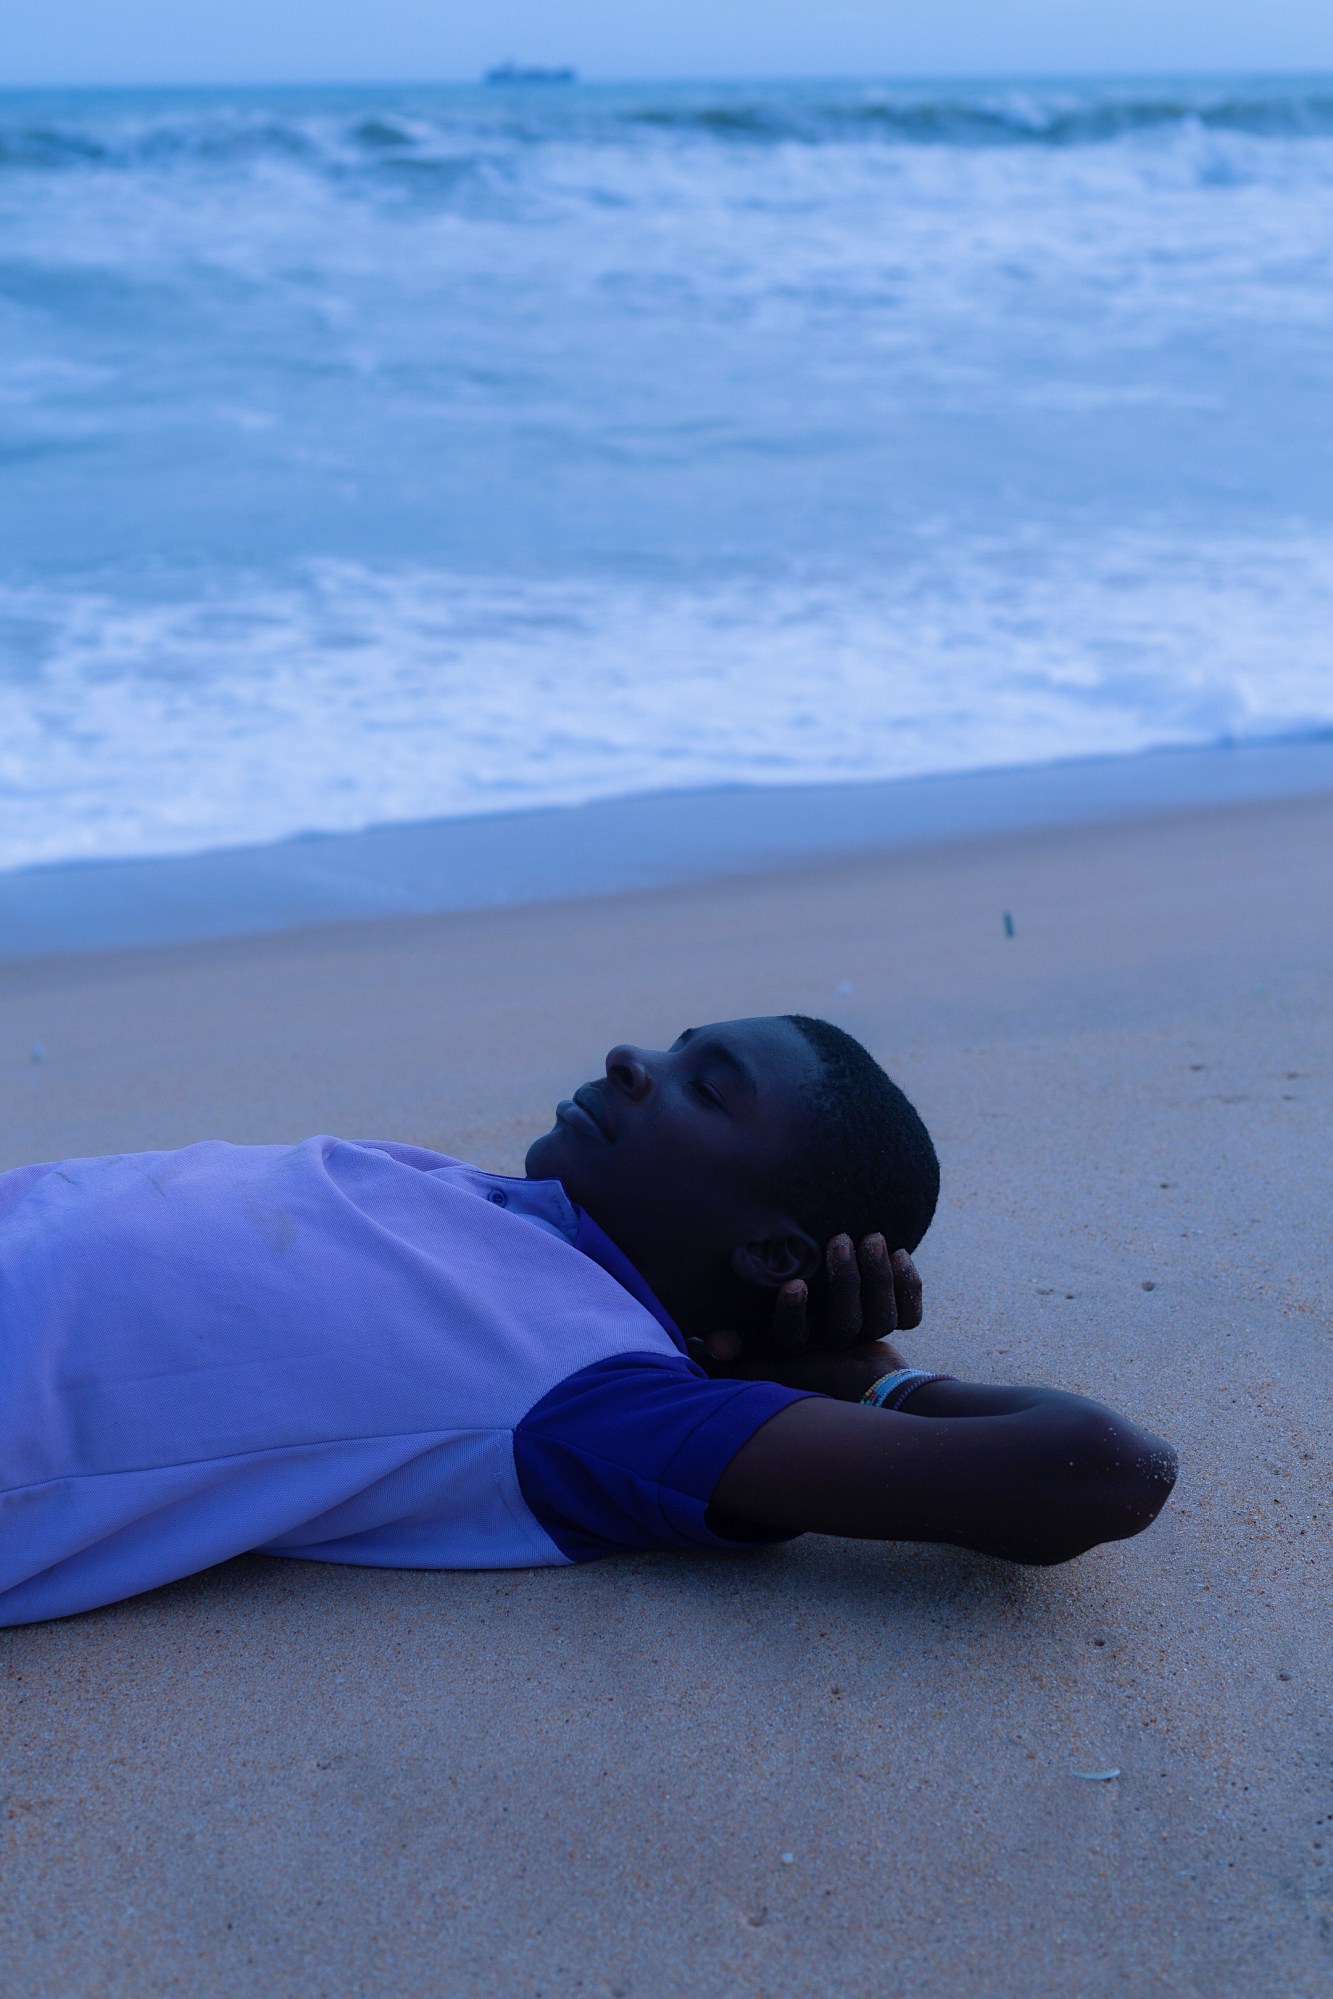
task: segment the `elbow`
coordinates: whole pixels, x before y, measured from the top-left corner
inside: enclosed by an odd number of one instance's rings
[[[1056,1432],[1049,1437],[1044,1487],[1047,1501],[1021,1538],[1022,1545],[1009,1544],[1008,1557],[1030,1565],[1052,1566],[1068,1562],[1104,1543],[1134,1537],[1152,1524],[1166,1503],[1177,1477],[1178,1462],[1172,1445],[1108,1410],[1086,1404],[1075,1411],[1063,1411]]]
[[[1164,1507],[1175,1485],[1179,1467],[1177,1452],[1168,1441],[1153,1434],[1135,1430],[1134,1454],[1123,1511],[1127,1523],[1122,1538],[1140,1533],[1154,1522]]]
[[[1174,1486],[1178,1471],[1178,1458],[1171,1444],[1107,1410],[1095,1409],[1079,1415],[1065,1453],[1069,1493],[1060,1535],[1061,1550],[1044,1558],[1052,1562],[1066,1561],[1102,1543],[1131,1538],[1145,1531],[1159,1516]]]

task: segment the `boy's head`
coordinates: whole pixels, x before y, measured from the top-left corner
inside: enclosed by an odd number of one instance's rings
[[[531,1178],[557,1178],[629,1257],[688,1333],[765,1324],[775,1290],[795,1277],[807,1280],[818,1316],[823,1245],[832,1235],[882,1233],[889,1247],[915,1250],[933,1215],[939,1187],[938,1163],[927,1131],[909,1102],[858,1042],[828,1022],[794,1015],[732,1021],[687,1031],[665,1052],[620,1045],[608,1052],[603,1078],[585,1084],[557,1108],[555,1125],[527,1153],[526,1171]]]

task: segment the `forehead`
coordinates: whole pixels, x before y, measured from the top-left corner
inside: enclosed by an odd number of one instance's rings
[[[755,1082],[772,1088],[784,1085],[800,1090],[818,1078],[819,1058],[798,1028],[780,1016],[758,1016],[708,1023],[686,1029],[675,1045],[679,1048],[719,1049],[738,1059],[749,1070]]]

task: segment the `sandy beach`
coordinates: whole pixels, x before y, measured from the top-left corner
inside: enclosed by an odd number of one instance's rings
[[[630,1558],[569,1570],[488,1574],[391,1573],[250,1558],[104,1613],[0,1634],[0,1986],[13,1994],[428,1999],[731,1999],[830,1995],[1322,1999],[1333,1982],[1333,1724],[1330,1720],[1330,1097],[1333,1080],[1333,797],[1325,795],[959,842],[752,877],[534,907],[390,919],[228,942],[15,963],[0,968],[0,1164],[223,1137],[266,1141],[324,1131],[415,1140],[513,1171],[553,1105],[620,1037],[655,1043],[704,1018],[794,1009],[831,1015],[864,1038],[920,1104],[944,1160],[944,1201],[921,1255],[928,1312],[911,1357],[970,1377],[1044,1380],[1104,1397],[1175,1441],[1183,1464],[1175,1499],[1152,1532],[1054,1571],[1022,1571],[950,1550],[806,1540],[742,1559]]]

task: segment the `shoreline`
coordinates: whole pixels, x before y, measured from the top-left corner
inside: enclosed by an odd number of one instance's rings
[[[50,863],[0,873],[0,962],[268,934],[332,923],[543,903],[780,871],[823,859],[921,848],[992,834],[1127,820],[1196,807],[1333,792],[1333,736],[1263,743],[1146,751],[1136,755],[893,780],[663,792],[466,818],[383,825],[355,832],[306,834],[264,846],[224,848],[190,855]]]

